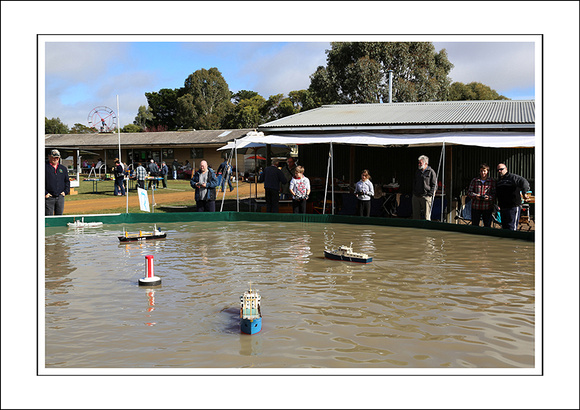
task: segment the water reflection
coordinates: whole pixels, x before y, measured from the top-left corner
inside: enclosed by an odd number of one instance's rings
[[[104,229],[89,235],[55,232],[46,236],[46,363],[48,367],[432,367],[534,367],[534,244],[508,239],[414,229],[342,225],[237,222],[166,224],[167,240],[118,245],[117,231]],[[256,285],[262,296],[263,330],[256,336],[240,335],[238,302],[249,281]],[[323,259],[323,250],[352,242],[354,248],[373,256],[373,263],[366,265]],[[163,287],[144,290],[137,285],[137,278],[143,276],[146,254],[155,255],[155,274],[163,279]]]

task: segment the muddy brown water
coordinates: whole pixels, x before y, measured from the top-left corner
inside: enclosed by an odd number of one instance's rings
[[[511,239],[409,228],[332,224],[273,222],[195,222],[163,224],[162,229],[168,233],[167,239],[143,243],[120,244],[117,238],[124,226],[112,225],[89,229],[46,228],[45,249],[44,363],[46,368],[124,368],[161,369],[206,368],[365,369],[388,368],[534,368],[535,298],[535,243]],[[262,295],[263,329],[255,336],[239,333],[239,298],[250,282]],[[324,259],[323,250],[352,242],[354,249],[373,256],[373,262],[365,265]],[[162,279],[162,285],[145,289],[137,280],[145,275],[145,255],[154,255],[154,274]],[[125,225],[128,231],[152,228],[140,225]]]

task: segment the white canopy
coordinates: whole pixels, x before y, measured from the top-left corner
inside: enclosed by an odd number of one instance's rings
[[[332,143],[379,146],[400,145],[431,145],[452,144],[498,148],[519,147],[535,147],[535,134],[523,132],[459,132],[412,134],[384,134],[364,132],[353,133],[319,134],[285,134],[255,135],[249,135],[236,141],[236,149],[254,146],[250,144],[294,145],[322,143]],[[219,150],[233,148],[233,141]]]

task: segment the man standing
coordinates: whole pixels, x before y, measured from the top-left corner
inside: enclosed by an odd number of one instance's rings
[[[179,163],[176,158],[173,162],[172,164],[173,176],[173,180],[177,180],[177,172],[179,167]]]
[[[281,184],[285,184],[287,181],[283,173],[278,167],[278,160],[273,160],[271,166],[265,168],[263,172],[260,176],[258,182],[264,182],[265,195],[266,201],[266,212],[278,213],[279,207],[280,188]]]
[[[169,170],[167,166],[165,161],[163,161],[160,169],[160,173],[163,178],[162,181],[164,190],[165,189],[167,188],[167,176],[169,172]]]
[[[136,178],[138,187],[142,188],[140,189],[145,189],[145,179],[147,175],[147,172],[145,168],[142,164],[141,162],[137,162],[137,167],[135,171]]]
[[[435,171],[428,165],[429,159],[426,155],[421,155],[418,159],[418,169],[416,172],[413,187],[412,210],[414,219],[430,220],[431,216],[432,200],[437,188],[437,177]]]
[[[45,216],[58,215],[62,215],[64,210],[64,196],[70,194],[70,182],[67,168],[59,163],[59,161],[61,156],[59,150],[53,149],[50,153],[45,168]]]
[[[124,169],[119,159],[115,159],[114,175],[115,179],[114,188],[114,195],[119,196],[125,196],[124,177]]]
[[[519,175],[513,174],[508,172],[507,167],[504,163],[498,163],[497,168],[499,176],[496,183],[496,194],[498,205],[500,212],[502,229],[517,230],[521,210],[522,194],[526,197],[528,196],[527,191],[529,191],[529,184],[527,180]]]
[[[159,175],[159,168],[157,164],[155,163],[154,159],[150,159],[150,163],[148,164],[147,169],[148,172],[151,177],[158,177]],[[152,182],[156,190],[158,186],[158,180],[154,179],[149,181],[147,189],[151,188]]]
[[[213,169],[209,167],[206,160],[202,160],[200,163],[200,169],[192,177],[190,181],[190,186],[195,189],[195,199],[198,212],[215,212],[216,187],[218,186],[218,179]]]

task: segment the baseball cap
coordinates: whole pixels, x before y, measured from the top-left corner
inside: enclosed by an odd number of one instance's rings
[[[59,151],[55,149],[52,150],[50,155],[54,157],[59,157],[61,156]]]

